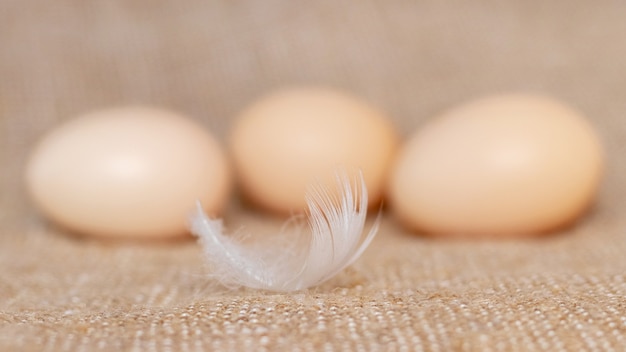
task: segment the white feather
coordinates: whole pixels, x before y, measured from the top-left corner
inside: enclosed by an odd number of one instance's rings
[[[213,270],[212,276],[227,287],[246,287],[276,291],[292,291],[304,289],[317,285],[329,279],[351,264],[363,253],[374,237],[378,229],[379,218],[369,232],[364,235],[364,225],[366,220],[368,199],[366,186],[360,171],[353,181],[344,171],[336,173],[336,189],[328,188],[319,183],[309,188],[306,195],[310,232],[298,231],[294,234],[281,234],[278,243],[269,242],[262,245],[244,245],[240,238],[224,235],[222,220],[208,218],[199,203],[190,223],[191,231],[197,236],[204,249],[206,259]]]

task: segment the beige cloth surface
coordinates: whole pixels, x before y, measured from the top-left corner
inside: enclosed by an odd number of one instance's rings
[[[625,205],[626,149],[626,2],[616,1],[329,1],[166,1],[78,0],[39,1],[2,0],[0,8],[0,351],[130,350],[147,351],[259,350],[488,351],[621,351],[626,350],[626,218],[622,215]],[[388,215],[377,238],[356,265],[316,289],[287,295],[248,290],[228,291],[215,287],[205,278],[200,249],[193,241],[165,244],[104,243],[67,234],[41,219],[26,198],[22,183],[23,167],[30,148],[48,130],[86,110],[129,103],[151,103],[190,114],[223,140],[237,111],[259,94],[287,84],[325,84],[347,89],[386,109],[405,136],[435,113],[464,100],[493,92],[522,90],[549,93],[585,111],[605,141],[609,164],[596,209],[575,227],[545,238],[500,242],[435,240],[406,232]],[[281,223],[232,202],[227,223],[270,231]]]

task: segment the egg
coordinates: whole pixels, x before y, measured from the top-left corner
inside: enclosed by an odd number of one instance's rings
[[[252,203],[271,211],[287,214],[302,211],[306,207],[305,194],[307,186],[315,182],[327,183],[338,168],[352,172],[358,169],[362,170],[368,191],[370,205],[375,206],[381,200],[389,166],[398,144],[398,137],[391,123],[383,112],[351,94],[329,88],[313,87],[299,87],[277,91],[263,97],[241,112],[232,130],[230,144],[234,166],[243,193]]]
[[[398,219],[410,228],[424,233],[452,237],[507,237],[545,233],[571,223],[590,206],[598,189],[603,171],[603,149],[596,133],[588,121],[577,111],[551,98],[528,94],[504,94],[483,98],[454,108],[428,123],[411,137],[399,154],[390,178],[389,191],[392,208]]]
[[[187,218],[198,199],[210,213],[219,213],[228,198],[230,180],[228,164],[223,151],[215,139],[198,124],[176,113],[149,107],[121,107],[87,113],[57,128],[46,135],[32,153],[26,167],[26,185],[35,204],[51,220],[77,233],[110,238],[165,239],[185,236]]]

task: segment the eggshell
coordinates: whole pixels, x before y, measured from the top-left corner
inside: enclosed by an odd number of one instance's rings
[[[287,214],[305,209],[305,191],[307,186],[316,181],[328,182],[337,168],[343,168],[351,172],[359,168],[363,171],[365,183],[368,188],[370,205],[374,206],[380,202],[389,166],[398,144],[396,132],[384,113],[352,95],[335,90],[311,87],[303,87],[283,90],[262,98],[243,111],[239,117],[232,131],[230,142],[235,169],[243,192],[249,200],[269,210]]]
[[[27,165],[26,182],[35,204],[52,220],[76,232],[95,236],[139,238],[173,238],[186,235],[186,220],[198,199],[210,213],[220,212],[229,194],[229,172],[226,159],[218,143],[196,123],[175,113],[147,107],[124,107],[93,112],[68,122],[49,133],[34,150]]]
[[[580,113],[550,98],[532,95],[510,94],[489,97],[466,104],[451,110],[429,123],[412,136],[401,152],[393,169],[390,181],[390,196],[393,209],[399,219],[409,227],[419,231],[444,236],[476,237],[495,236],[502,237],[543,233],[572,222],[588,208],[598,190],[603,168],[603,151],[596,133]]]

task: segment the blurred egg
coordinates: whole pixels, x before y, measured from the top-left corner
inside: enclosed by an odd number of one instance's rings
[[[42,212],[52,220],[76,232],[95,236],[141,238],[171,238],[186,235],[186,219],[198,199],[209,212],[220,212],[229,193],[229,171],[225,157],[217,141],[199,125],[186,118],[171,112],[145,107],[127,107],[92,112],[62,125],[47,135],[33,152],[27,165],[26,182],[33,199]]]
[[[363,171],[365,183],[368,189],[370,205],[374,206],[380,202],[389,166],[398,144],[397,134],[385,114],[354,96],[335,90],[319,88],[295,88],[276,92],[259,100],[243,111],[233,129],[230,142],[234,164],[242,190],[249,200],[267,209],[282,213],[299,212],[305,208],[305,188],[316,180],[327,182],[337,168],[352,170],[359,168]]]
[[[412,136],[401,152],[393,168],[389,188],[392,207],[399,219],[409,227],[423,232],[445,236],[467,237],[510,236],[542,233],[571,223],[590,206],[598,188],[603,169],[603,151],[595,131],[580,113],[565,105],[547,97],[511,94],[489,97],[466,104],[451,110],[429,123]]]

